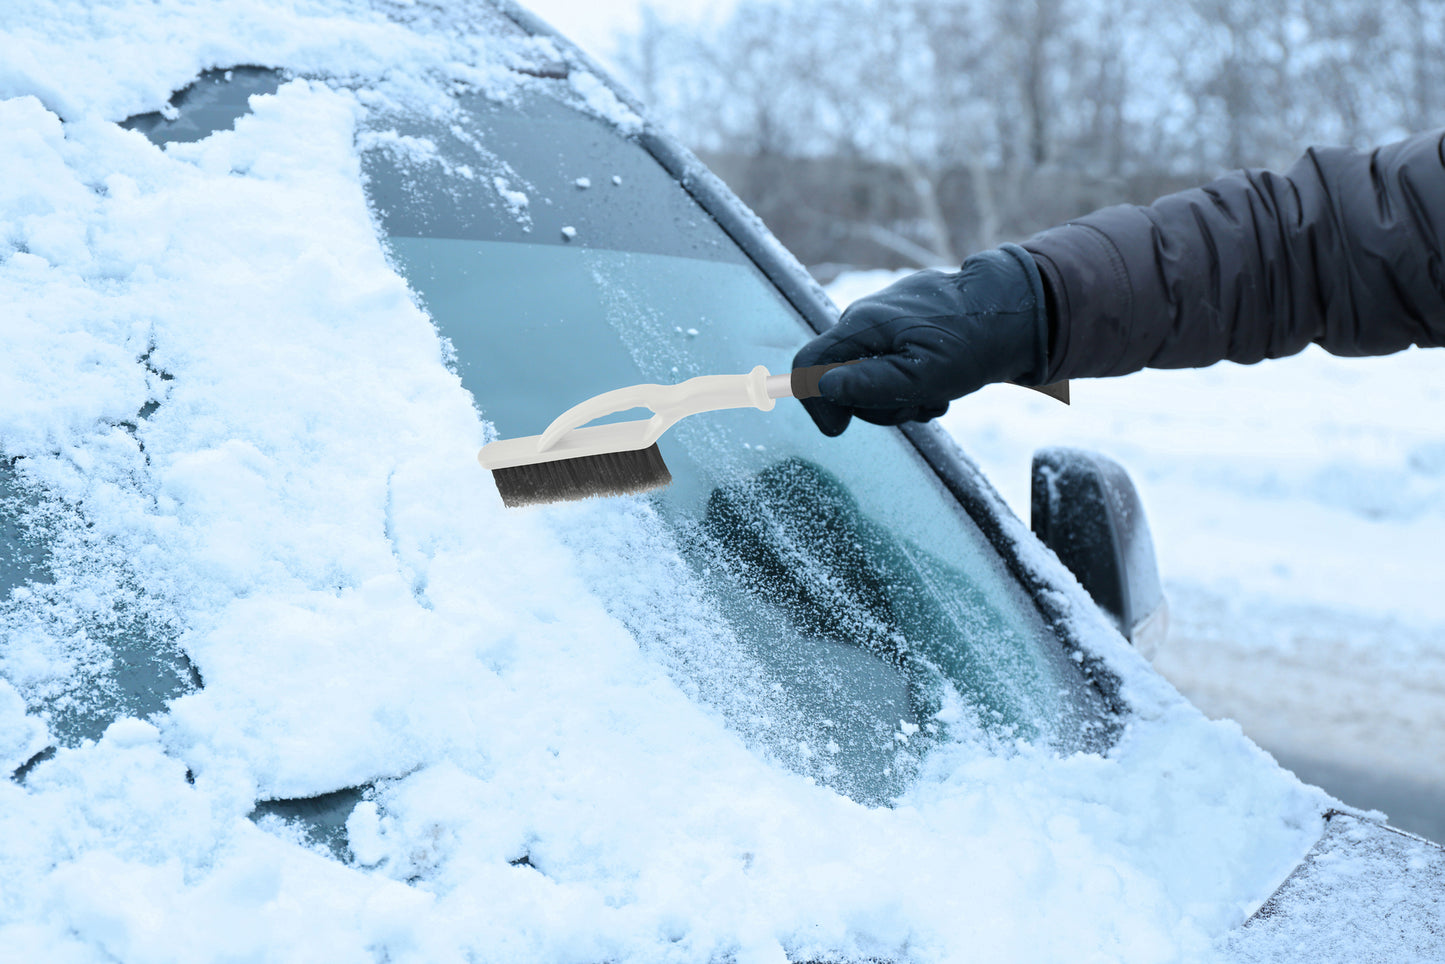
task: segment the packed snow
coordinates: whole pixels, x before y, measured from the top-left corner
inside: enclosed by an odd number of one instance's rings
[[[739,961],[864,957],[920,961],[1166,961],[1202,958],[1276,888],[1320,835],[1329,798],[1282,771],[1229,721],[1208,721],[1112,634],[1075,586],[1068,595],[1089,646],[1118,673],[1134,715],[1110,752],[1060,757],[1041,747],[961,739],[930,754],[917,781],[892,807],[866,808],[774,763],[695,700],[610,616],[589,585],[622,527],[644,542],[655,521],[644,499],[527,511],[506,511],[473,454],[493,430],[447,363],[447,348],[387,259],[366,204],[357,147],[375,106],[440,105],[454,83],[506,94],[525,79],[506,66],[560,56],[550,45],[499,34],[417,3],[115,1],[86,5],[38,0],[6,13],[0,36],[0,384],[0,449],[51,528],[53,583],[12,589],[0,613],[0,747],[13,764],[48,742],[38,707],[54,681],[85,670],[88,651],[66,621],[127,599],[167,625],[205,683],[147,719],[124,718],[0,785],[0,942],[15,959],[57,961]],[[272,65],[306,75],[258,97],[232,130],[160,149],[116,121],[160,108],[203,68]],[[257,800],[313,795],[370,782],[377,788],[348,818],[349,854],[341,860],[278,820],[248,820]],[[593,77],[582,80],[576,98],[626,127],[637,123]],[[673,559],[631,564],[665,602]]]
[[[1405,949],[1437,948],[1445,917],[1445,909],[1438,901],[1440,882],[1445,876],[1445,850],[1423,849],[1407,834],[1360,823],[1353,817],[1335,816],[1318,848],[1263,908],[1252,925],[1221,940],[1221,947],[1237,964],[1267,964],[1281,960],[1322,961],[1347,960],[1354,964],[1392,964],[1403,959],[1428,960],[1436,956],[1422,952],[1411,956]],[[1401,913],[1400,898],[1411,893],[1424,899],[1412,903],[1413,913]]]

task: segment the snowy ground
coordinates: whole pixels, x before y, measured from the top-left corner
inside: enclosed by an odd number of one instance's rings
[[[1046,445],[1076,445],[1109,454],[1129,470],[1143,496],[1171,606],[1171,634],[1155,665],[1207,714],[1236,719],[1257,742],[1298,773],[1356,805],[1383,809],[1397,825],[1445,841],[1445,593],[1440,589],[1445,524],[1445,353],[1413,350],[1380,359],[1339,359],[1313,348],[1298,356],[1252,366],[1222,365],[1206,370],[1148,371],[1118,379],[1075,382],[1070,408],[1013,387],[992,387],[955,404],[942,422],[981,466],[1019,516],[1028,519],[1030,453]],[[893,280],[891,272],[857,272],[840,277],[829,289],[841,306]]]

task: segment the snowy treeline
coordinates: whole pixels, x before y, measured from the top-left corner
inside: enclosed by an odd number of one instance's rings
[[[955,262],[970,250],[1026,235],[1065,218],[1120,201],[1142,202],[1237,166],[1287,166],[1308,144],[1371,144],[1445,121],[1445,0],[743,0],[721,21],[678,23],[648,10],[638,31],[620,39],[618,57],[628,81],[658,117],[707,160],[804,261],[897,266]]]

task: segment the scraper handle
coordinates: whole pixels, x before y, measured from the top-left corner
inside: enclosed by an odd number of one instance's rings
[[[793,369],[790,375],[770,376],[768,390],[769,397],[784,397],[789,394],[798,399],[820,397],[819,382],[824,374],[836,368],[857,363],[861,358],[844,362],[824,364]],[[1070,399],[1068,382],[1064,381],[1042,386],[1024,386],[1053,398],[1068,406]]]
[[[856,359],[845,362],[824,364],[793,369],[789,377],[790,394],[797,399],[820,397],[819,382],[824,374],[836,368],[853,364],[862,359]]]

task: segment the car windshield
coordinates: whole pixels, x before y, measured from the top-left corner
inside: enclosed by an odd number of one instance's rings
[[[783,399],[772,412],[726,411],[684,419],[659,444],[674,481],[667,489],[636,500],[529,510],[557,513],[607,607],[688,690],[715,707],[757,748],[863,802],[884,802],[903,786],[930,744],[959,734],[1029,739],[1072,749],[1095,741],[1104,705],[985,538],[901,433],[860,424],[835,440],[820,435],[798,403]],[[368,189],[397,265],[454,349],[459,376],[502,438],[539,434],[561,411],[594,394],[640,382],[672,383],[695,375],[744,372],[759,364],[780,373],[811,331],[743,252],[638,142],[578,108],[535,89],[504,102],[462,92],[447,119],[379,114],[362,140]]]

